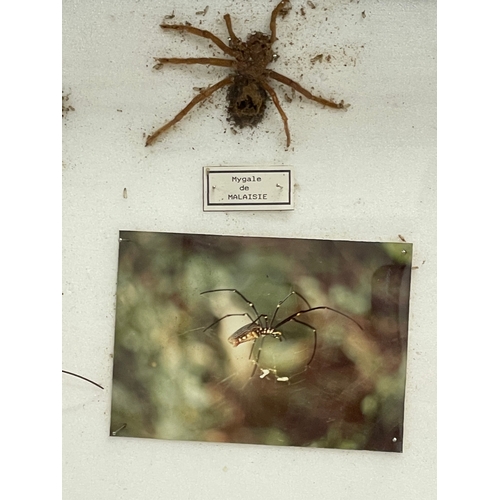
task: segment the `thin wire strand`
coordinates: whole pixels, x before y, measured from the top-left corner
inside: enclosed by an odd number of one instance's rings
[[[75,373],[64,370],[62,370],[63,373],[79,378],[88,382],[98,387],[103,390],[104,390],[104,387],[103,387],[97,383],[87,378],[82,376]]]

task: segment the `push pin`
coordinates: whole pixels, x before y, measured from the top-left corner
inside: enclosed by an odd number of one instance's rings
[[[125,423],[123,424],[119,427],[119,428],[114,431],[111,432],[111,435],[115,436],[122,430],[127,427],[127,424]]]

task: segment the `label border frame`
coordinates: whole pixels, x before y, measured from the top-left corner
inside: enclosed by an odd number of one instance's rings
[[[284,209],[274,209],[275,210],[294,210],[292,182],[293,184],[293,174],[291,166],[283,166],[283,168],[276,166],[271,166],[267,168],[260,166],[255,168],[243,166],[242,167],[232,166],[225,167],[221,166],[211,167],[207,166],[203,168],[203,185],[204,189],[203,198],[204,201],[203,206],[203,211],[217,211],[216,208],[221,207],[221,212],[226,207],[246,207],[242,210],[248,211],[248,207],[256,207],[256,210],[264,210],[264,207],[270,207],[269,210],[272,211],[273,207],[288,207]],[[240,202],[230,203],[210,201],[210,174],[222,174],[242,174],[246,173],[250,175],[254,175],[260,173],[283,173],[288,174],[288,201],[282,202],[265,202],[259,201],[255,203],[249,202]],[[232,211],[237,211],[237,208]]]

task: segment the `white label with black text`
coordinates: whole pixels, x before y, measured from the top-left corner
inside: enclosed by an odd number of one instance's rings
[[[293,210],[293,190],[292,171],[290,167],[269,167],[204,167],[203,173],[204,195],[204,211],[264,210]]]

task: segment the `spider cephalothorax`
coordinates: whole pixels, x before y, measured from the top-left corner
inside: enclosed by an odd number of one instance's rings
[[[162,29],[184,31],[210,40],[230,58],[157,58],[157,67],[166,64],[200,64],[232,68],[233,72],[222,80],[203,90],[183,109],[170,121],[151,134],[146,141],[146,146],[151,145],[161,135],[182,119],[195,105],[203,101],[219,89],[228,86],[228,110],[229,120],[239,127],[254,126],[262,120],[268,98],[272,100],[282,119],[287,140],[287,148],[291,141],[287,116],[281,106],[276,93],[269,83],[271,79],[287,85],[311,100],[333,108],[342,109],[348,108],[342,100],[338,103],[313,95],[299,84],[287,77],[267,68],[277,57],[272,48],[276,38],[276,20],[279,13],[283,11],[289,0],[281,0],[271,14],[270,35],[259,32],[251,33],[244,42],[233,31],[230,15],[226,14],[224,18],[229,35],[229,46],[211,32],[188,25],[178,25],[164,24],[160,25]]]
[[[246,43],[238,38],[230,38],[230,46],[235,52],[236,63],[235,68],[238,74],[257,80],[265,76],[266,68],[274,59],[275,55],[272,49],[273,41],[270,36],[259,32],[248,35]]]

